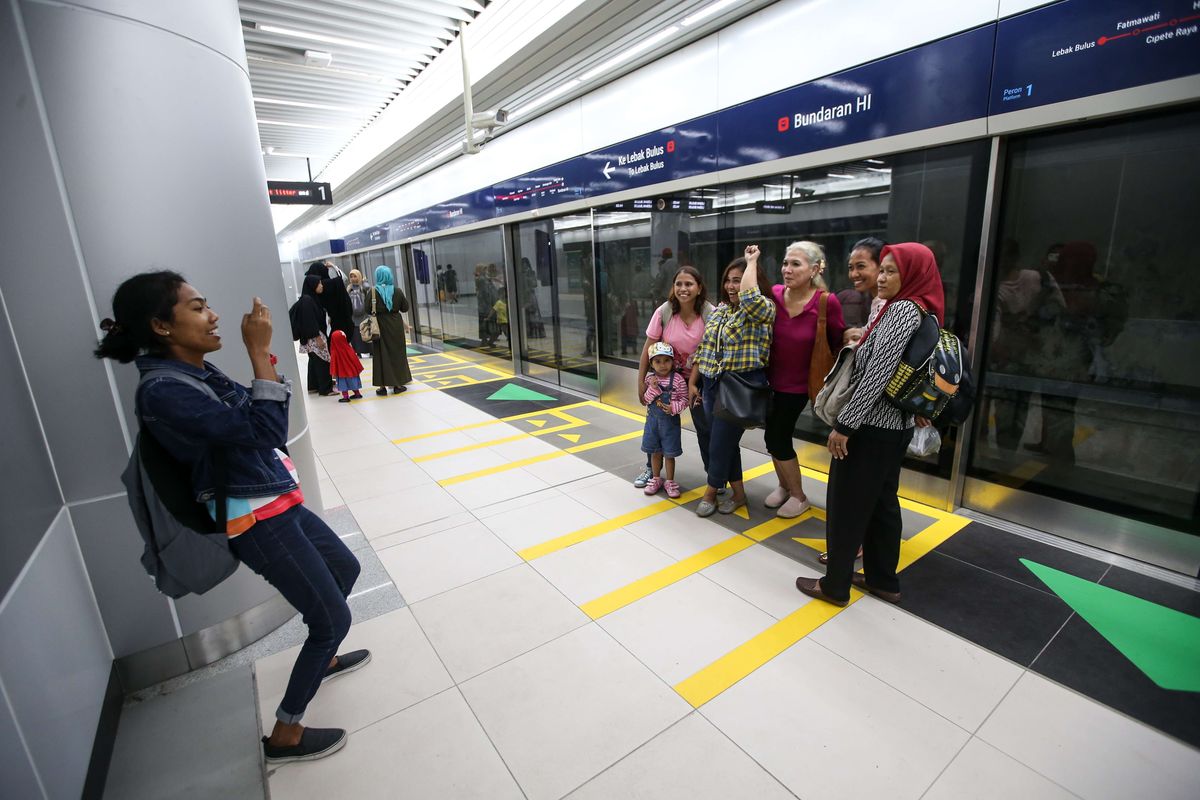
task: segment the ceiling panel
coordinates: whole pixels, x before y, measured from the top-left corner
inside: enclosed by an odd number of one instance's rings
[[[455,38],[460,22],[469,21],[489,4],[484,0],[238,0],[262,147],[309,159],[314,172],[324,166]]]

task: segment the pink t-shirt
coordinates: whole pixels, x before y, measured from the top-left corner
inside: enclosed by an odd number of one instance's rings
[[[808,380],[819,315],[819,299],[822,292],[816,292],[800,313],[790,318],[783,302],[783,285],[774,285],[773,293],[777,306],[768,367],[768,375],[771,388],[775,391],[794,394],[806,394],[808,390]],[[826,310],[826,328],[829,345],[835,356],[841,348],[842,338],[845,327],[840,303],[833,293],[829,293]]]
[[[705,325],[702,315],[697,315],[690,326],[685,324],[679,314],[672,314],[667,324],[665,334],[662,329],[661,316],[658,309],[654,310],[646,331],[647,337],[653,340],[660,340],[672,346],[676,365],[686,378],[690,378],[691,368],[691,358],[697,349],[703,336]]]

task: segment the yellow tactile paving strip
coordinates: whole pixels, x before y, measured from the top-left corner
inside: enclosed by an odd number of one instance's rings
[[[673,687],[694,708],[705,704],[846,609],[812,599]],[[824,510],[814,508],[793,519],[772,518],[677,562],[579,606],[595,621],[813,518],[824,520]],[[395,439],[396,444],[432,438],[496,424],[523,421],[533,424],[536,429],[417,457],[414,461],[429,461],[481,448],[567,430],[581,430],[592,423],[566,412],[589,407],[640,422],[642,416],[596,401],[581,402]],[[532,561],[685,505],[703,496],[703,485],[684,493],[680,498],[661,500],[518,551],[523,560]],[[969,519],[901,498],[901,506],[935,521],[901,544],[899,570],[907,568],[970,523]],[[443,479],[440,485],[452,485],[595,448],[604,447],[642,436],[638,430]],[[771,462],[744,471],[747,482],[774,472]],[[815,550],[824,550],[824,540],[798,537],[794,540]],[[827,474],[804,468],[803,476],[826,483]],[[850,604],[857,602],[864,594],[852,588]],[[549,417],[558,419],[562,424],[545,427]]]

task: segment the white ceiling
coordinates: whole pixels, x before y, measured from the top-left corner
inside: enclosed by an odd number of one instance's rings
[[[488,5],[487,0],[238,0],[261,141],[269,177],[304,177],[303,159],[308,157],[313,173],[317,173],[457,36],[459,22],[468,22]]]
[[[466,21],[475,109],[502,108],[523,110],[508,130],[776,1],[764,0],[239,0],[267,178],[274,180],[306,180],[309,168],[313,179],[334,184],[336,217],[435,166],[463,139],[462,84],[458,29]],[[273,206],[277,233],[294,231],[331,213],[329,207]],[[572,78],[568,91],[554,91],[554,100],[527,114],[523,109]],[[668,25],[676,32],[667,42],[650,41]],[[331,54],[329,65],[313,64],[320,57],[310,51]]]

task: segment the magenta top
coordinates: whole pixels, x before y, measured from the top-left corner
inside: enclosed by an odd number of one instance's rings
[[[772,290],[777,309],[768,366],[769,383],[774,391],[795,394],[806,394],[808,390],[808,379],[819,314],[819,299],[824,292],[818,290],[797,316],[789,317],[783,302],[784,285],[775,285]],[[826,310],[826,323],[827,337],[831,351],[836,355],[841,350],[843,333],[846,328],[840,304],[835,295],[829,292]]]

